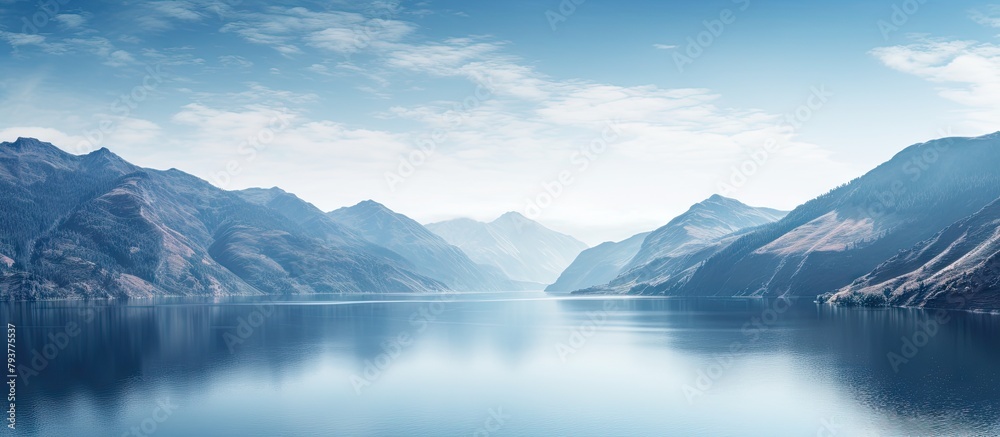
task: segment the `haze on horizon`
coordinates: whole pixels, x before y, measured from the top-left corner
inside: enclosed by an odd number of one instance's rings
[[[228,189],[277,186],[329,211],[370,198],[426,224],[463,216],[489,222],[507,211],[519,212],[592,245],[654,229],[714,193],[754,205],[788,210],[864,173],[911,144],[945,136],[976,136],[1000,130],[1000,6],[986,2],[859,1],[808,3],[774,0],[580,2],[552,0],[470,4],[458,1],[270,2],[267,6],[231,0],[156,1],[143,3],[0,0],[0,141],[32,136],[79,155],[104,146],[139,166],[181,169]]]

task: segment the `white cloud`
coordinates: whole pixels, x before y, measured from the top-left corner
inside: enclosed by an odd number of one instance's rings
[[[208,17],[211,10],[219,13],[222,2],[200,0],[196,1],[174,0],[143,2],[142,7],[130,13],[130,17],[139,25],[138,30],[146,32],[159,32],[174,28],[177,22],[198,22]]]
[[[219,56],[219,62],[225,66],[230,67],[250,68],[255,64],[251,61],[246,59],[240,56],[231,55]]]
[[[60,54],[66,52],[66,48],[65,44],[49,42],[45,36],[34,34],[16,33],[12,32],[0,31],[0,39],[6,41],[14,48],[15,52],[21,47],[30,46],[34,46],[39,48],[45,52],[51,54]]]
[[[294,55],[303,53],[303,45],[344,55],[348,55],[386,42],[397,41],[409,34],[415,29],[414,25],[401,21],[383,18],[370,18],[358,13],[337,11],[329,12],[316,12],[300,7],[287,8],[271,7],[264,12],[244,13],[238,15],[237,20],[224,26],[221,31],[235,33],[251,43],[267,45],[285,55]]]
[[[990,27],[996,28],[1000,28],[1000,6],[996,5],[991,5],[986,8],[986,12],[979,10],[973,10],[971,13],[971,19],[979,24]]]
[[[659,44],[653,44],[653,47],[660,50],[670,50],[678,48],[679,47],[675,45]]]
[[[123,50],[116,50],[111,52],[107,55],[107,59],[104,63],[109,66],[116,67],[120,67],[129,65],[135,63],[135,59],[127,52]]]
[[[873,55],[890,68],[925,79],[937,85],[938,95],[966,107],[958,113],[958,123],[969,127],[978,133],[994,132],[1000,128],[1000,57],[1000,45],[970,41],[949,41],[924,39],[913,44],[878,48],[872,51]]]
[[[191,2],[187,1],[155,1],[146,4],[151,8],[164,16],[184,21],[197,21],[205,17],[199,12],[197,6]]]
[[[627,86],[582,79],[550,76],[513,53],[512,43],[485,36],[423,41],[416,24],[348,12],[317,12],[302,8],[267,7],[259,12],[228,10],[222,31],[290,56],[309,52],[307,63],[269,62],[265,68],[254,68],[260,83],[241,81],[246,88],[233,92],[202,92],[194,78],[174,94],[191,98],[160,124],[128,119],[106,142],[140,165],[159,168],[176,167],[210,180],[234,160],[241,166],[228,188],[279,185],[328,210],[371,197],[424,221],[468,215],[486,220],[508,210],[520,210],[562,171],[572,171],[575,181],[542,217],[546,222],[575,223],[580,230],[591,221],[606,222],[617,238],[658,227],[691,204],[711,195],[733,166],[768,139],[777,137],[787,145],[747,187],[749,193],[770,193],[771,206],[789,207],[854,176],[821,148],[801,142],[776,126],[777,114],[724,106],[719,95],[707,89],[671,89],[653,85]],[[383,99],[405,90],[408,99],[396,101],[365,123],[346,124],[303,109],[344,104],[320,86],[316,94],[270,88],[261,83],[275,83],[269,72],[301,80],[343,79],[346,85]],[[179,1],[151,3],[150,12],[164,26],[206,19],[206,4]],[[437,131],[445,133],[433,153],[394,191],[384,177],[396,169]],[[70,48],[99,54],[106,63],[128,64],[131,55],[98,38],[78,38],[67,42]],[[611,122],[617,122],[622,134],[580,171],[577,160]],[[201,60],[186,52],[161,49],[140,51],[140,59],[196,65]],[[279,116],[288,124],[270,136],[264,147],[249,154],[239,148],[250,138],[259,138]],[[219,56],[221,65],[248,68],[255,64],[237,55]],[[347,55],[364,50],[364,54],[342,63],[328,58],[329,54]],[[24,40],[27,45],[49,44],[43,37]],[[915,62],[904,57],[895,62],[906,64]],[[422,87],[448,94],[431,94]],[[788,179],[802,182],[788,186]]]
[[[427,209],[420,204],[437,204],[437,214],[423,219],[432,220],[470,214],[483,219],[507,209],[524,211],[527,201],[542,192],[544,183],[553,181],[562,171],[570,171],[577,182],[542,215],[543,220],[585,227],[579,217],[618,216],[618,237],[656,227],[695,202],[714,193],[732,169],[771,138],[784,146],[739,194],[768,200],[772,206],[790,207],[855,176],[854,170],[834,160],[830,151],[798,140],[778,123],[778,114],[718,106],[719,95],[704,89],[668,89],[655,86],[623,86],[580,79],[558,79],[542,73],[506,51],[508,44],[483,37],[450,39],[429,44],[387,44],[380,62],[392,71],[418,72],[437,77],[468,79],[464,98],[392,108],[381,116],[421,122],[426,128],[414,131],[412,143],[436,130],[447,132],[436,153],[400,191],[373,196],[411,211]],[[613,120],[617,121],[623,135],[582,170],[579,159]],[[655,199],[654,203],[637,207],[636,199]],[[489,84],[494,91],[483,94],[481,84]],[[787,179],[806,181],[789,187]],[[630,211],[625,224],[619,211]],[[384,164],[391,170],[394,162]]]
[[[324,65],[320,64],[313,64],[306,68],[307,71],[317,74],[324,75],[329,75],[331,74],[328,67]]]
[[[76,14],[58,14],[55,18],[61,25],[68,29],[77,29],[81,27],[86,22],[86,18],[82,15]]]
[[[118,49],[107,39],[102,37],[90,37],[88,38],[72,38],[64,40],[65,44],[78,51],[88,52],[102,58],[104,64],[113,67],[123,67],[137,63],[132,55],[126,51]]]

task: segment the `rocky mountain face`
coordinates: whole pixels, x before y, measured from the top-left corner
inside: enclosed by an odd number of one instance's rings
[[[658,287],[653,292],[672,295],[725,296],[813,296],[850,287],[880,286],[887,281],[898,286],[909,282],[904,279],[890,280],[887,272],[905,272],[906,258],[925,259],[912,254],[900,256],[900,251],[913,248],[968,217],[973,226],[978,220],[973,216],[1000,197],[1000,134],[976,138],[947,138],[909,147],[889,161],[863,176],[799,207],[782,220],[744,235],[706,260],[687,280]],[[940,304],[942,296],[933,297],[904,287],[891,290],[892,302],[930,303]],[[969,273],[987,289],[992,279]],[[878,267],[889,259],[895,259],[891,265]]]
[[[237,193],[224,191],[179,170],[159,171],[135,167],[105,149],[83,156],[73,156],[47,143],[22,138],[12,143],[0,143],[0,299],[26,299],[80,297],[139,297],[161,295],[227,295],[444,290],[444,284],[406,269],[404,264],[354,242],[364,240],[345,231],[329,230],[331,235],[341,232],[341,237],[319,238],[316,232],[288,219],[275,209],[247,201]]]
[[[879,305],[944,307],[966,309],[1000,309],[1000,199],[975,214],[952,225],[936,235],[895,256],[852,284],[826,297],[830,302],[851,305]]]
[[[586,291],[644,294],[655,293],[667,283],[675,284],[687,279],[700,264],[730,244],[743,234],[757,227],[778,221],[788,213],[772,209],[750,207],[736,200],[716,195],[691,207],[688,211],[672,220],[666,225],[650,233],[644,240],[633,258],[622,267],[618,275],[601,285],[593,287]]]
[[[510,212],[489,223],[483,223],[468,219],[461,219],[426,225],[428,229],[445,239],[449,243],[458,247],[477,263],[496,267],[507,277],[516,281],[535,283],[542,287],[546,284],[552,284],[583,250],[588,249],[587,245],[570,236],[553,231],[515,212]]]
[[[624,269],[628,270],[640,267],[661,258],[681,256],[698,250],[738,231],[778,221],[789,213],[767,208],[756,208],[748,206],[736,200],[716,195],[691,207],[688,211],[674,219],[666,225],[652,232],[644,241],[639,251]]]
[[[415,272],[435,279],[455,290],[466,291],[507,291],[520,289],[520,285],[515,284],[495,269],[476,264],[459,248],[450,244],[417,222],[404,215],[399,214],[376,202],[368,200],[351,207],[342,208],[326,214],[334,221],[356,232],[368,241],[397,253],[411,263]]]

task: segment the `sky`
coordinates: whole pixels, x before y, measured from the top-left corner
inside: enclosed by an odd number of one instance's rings
[[[33,136],[77,155],[105,147],[137,165],[158,169],[178,168],[228,190],[278,186],[328,211],[372,198],[423,223],[466,217],[487,221],[513,210],[593,245],[654,229],[715,193],[751,204],[789,210],[867,172],[909,145],[947,136],[975,136],[1000,131],[1000,3],[929,0],[750,0],[668,1],[658,0],[334,1],[166,0],[162,1],[0,0],[0,142]]]

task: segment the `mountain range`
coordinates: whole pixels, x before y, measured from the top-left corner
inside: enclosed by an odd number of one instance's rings
[[[584,253],[549,290],[570,291],[563,283],[584,284],[588,292],[607,292],[644,294],[645,290],[652,289],[669,280],[678,280],[706,259],[723,248],[738,235],[746,230],[777,221],[788,213],[767,208],[750,207],[736,200],[716,195],[694,206],[662,227],[643,236],[636,236],[622,242],[604,246],[600,251],[616,251],[605,258],[596,253]],[[587,280],[577,279],[574,275],[577,270],[584,272],[602,272],[601,278],[595,275]]]
[[[0,300],[78,297],[144,297],[162,295],[232,295],[435,291],[446,290],[520,290],[549,285],[548,291],[678,296],[807,297],[844,305],[888,305],[978,309],[1000,309],[1000,165],[1000,133],[976,138],[947,138],[911,146],[868,173],[786,213],[713,195],[657,230],[593,248],[516,213],[507,213],[489,224],[463,218],[424,226],[371,200],[328,213],[279,188],[226,191],[176,169],[162,171],[137,167],[105,149],[77,157],[50,144],[26,137],[0,144]]]
[[[369,200],[350,207],[342,208],[326,214],[334,221],[356,232],[368,241],[399,254],[411,262],[415,272],[440,280],[453,290],[470,291],[508,291],[522,289],[522,285],[508,279],[503,273],[492,267],[476,264],[458,247],[451,245],[442,238],[410,218],[392,211],[379,203]]]
[[[510,212],[489,223],[480,222],[469,219],[460,219],[430,224],[426,227],[450,243],[462,249],[475,262],[496,267],[508,277],[514,280],[538,284],[540,289],[556,281],[560,275],[582,251],[588,248],[586,244],[570,236],[553,231],[515,212]]]
[[[764,296],[811,297],[842,304],[922,306],[971,309],[1000,308],[997,235],[1000,188],[1000,133],[976,138],[948,138],[910,146],[869,173],[800,206],[780,220],[729,235],[704,251],[686,255],[689,259],[679,264],[674,257],[650,266],[644,275],[632,269],[604,286],[576,291],[580,293],[615,292],[676,296]]]

